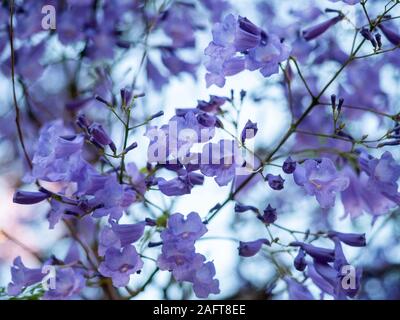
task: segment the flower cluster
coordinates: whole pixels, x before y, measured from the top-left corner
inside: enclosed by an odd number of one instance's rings
[[[176,281],[187,281],[193,283],[193,289],[197,297],[202,298],[206,298],[210,293],[217,294],[220,292],[219,287],[219,281],[214,279],[215,273],[215,268],[213,262],[205,262],[205,257],[195,251],[194,243],[208,231],[197,212],[192,212],[185,217],[179,213],[175,213],[168,218],[167,227],[161,234],[161,238],[163,241],[162,252],[157,261],[158,266],[162,270],[167,270],[171,271]]]

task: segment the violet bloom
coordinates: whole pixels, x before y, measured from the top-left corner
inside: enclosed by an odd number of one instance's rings
[[[279,175],[277,175],[267,174],[266,179],[270,187],[274,190],[282,190],[284,187],[284,182],[285,180]]]
[[[181,240],[183,246],[185,242],[194,244],[193,243],[207,232],[207,228],[202,221],[198,213],[194,212],[190,212],[186,217],[179,213],[175,213],[169,217],[167,227],[161,234],[161,239],[165,242]]]
[[[243,161],[236,144],[234,140],[221,140],[217,143],[210,143],[205,145],[202,152],[200,168],[201,173],[210,177],[215,177],[215,180],[219,186],[226,186],[236,175],[236,171],[237,167],[242,165]]]
[[[387,198],[370,183],[368,175],[365,172],[361,172],[358,176],[353,169],[346,167],[344,171],[347,176],[349,177],[350,181],[349,187],[341,193],[342,202],[345,210],[345,215],[350,215],[351,218],[356,218],[362,215],[364,212],[370,214],[375,217],[387,213],[391,209],[397,206],[397,204]]]
[[[120,249],[120,248],[131,244],[137,241],[142,237],[146,223],[144,221],[134,224],[118,224],[114,221],[110,221],[112,227],[111,228],[107,226],[102,229],[100,233],[99,240],[99,247],[98,249],[100,257],[104,255],[108,248],[115,248]]]
[[[19,190],[17,191],[16,191],[13,197],[13,202],[15,203],[29,205],[38,203],[52,196],[48,193],[40,192],[32,192]]]
[[[243,145],[245,142],[245,140],[254,138],[258,131],[257,123],[254,123],[250,120],[248,120],[246,124],[241,133],[241,141]]]
[[[382,32],[388,40],[388,41],[392,43],[393,45],[398,46],[400,45],[400,35],[394,31],[387,27],[383,24],[379,24],[378,26],[381,30]]]
[[[249,53],[246,57],[246,68],[251,71],[259,69],[260,73],[265,77],[268,77],[274,74],[279,72],[279,63],[283,62],[289,58],[291,50],[290,46],[283,41],[284,40],[273,34],[267,34],[263,31],[261,34],[261,40],[259,46],[249,51]]]
[[[388,150],[381,156],[380,160],[372,157],[368,157],[364,154],[361,155],[359,159],[359,163],[362,170],[366,172],[369,176],[369,183],[371,187],[377,190],[390,200],[400,205],[400,194],[398,191],[398,186],[397,181],[400,177],[400,165],[396,163],[392,155]]]
[[[214,264],[211,262],[207,262],[202,264],[200,268],[199,268],[194,272],[192,281],[193,283],[193,289],[195,293],[198,298],[207,298],[211,294],[216,294],[220,293],[219,285],[219,281],[216,279],[214,279],[216,273]]]
[[[192,189],[195,185],[202,185],[204,181],[204,176],[198,173],[192,172],[185,172],[185,173],[177,177],[170,180],[167,180],[163,178],[158,178],[157,183],[159,188],[162,193],[168,196],[178,196],[188,194],[190,194]]]
[[[11,268],[11,273],[12,281],[8,284],[7,291],[8,295],[13,296],[17,296],[26,288],[41,281],[44,276],[40,268],[31,269],[26,267],[23,263],[20,256],[14,259],[13,265]]]
[[[343,15],[340,15],[325,21],[321,23],[303,30],[303,37],[308,41],[312,40],[316,38],[325,32],[330,28],[343,19]]]
[[[97,218],[108,215],[110,219],[119,220],[124,212],[130,205],[136,201],[136,192],[130,188],[125,185],[119,184],[115,176],[111,175],[106,180],[102,186],[94,193],[94,202],[100,207],[93,212],[93,217]]]
[[[213,28],[213,40],[205,50],[206,60],[205,65],[208,72],[206,76],[207,87],[215,84],[220,87],[225,86],[225,77],[234,75],[246,69],[253,71],[259,69],[265,78],[266,77],[279,71],[279,63],[287,59],[290,53],[290,48],[285,44],[276,36],[272,34],[268,34],[245,17],[236,17],[230,14],[220,23],[215,24]]]
[[[115,144],[114,143],[101,125],[97,123],[94,123],[89,126],[88,131],[91,137],[91,141],[92,141],[97,145],[101,147],[103,147],[107,145],[109,145],[113,152],[116,152]]]
[[[86,282],[81,270],[75,268],[69,267],[65,267],[61,266],[56,269],[55,289],[50,287],[48,291],[46,291],[43,297],[44,300],[60,300],[73,299],[77,297],[77,296],[84,287]]]
[[[235,203],[235,209],[234,207],[235,212],[241,213],[247,211],[252,211],[256,213],[260,212],[259,211],[256,207],[248,205],[244,205],[240,203]]]
[[[366,241],[365,234],[348,233],[344,233],[335,231],[331,231],[327,233],[330,238],[338,238],[341,242],[345,243],[350,246],[357,247],[361,247],[366,246]]]
[[[335,203],[336,193],[345,190],[349,184],[349,178],[343,176],[338,173],[332,161],[327,158],[323,158],[320,162],[310,159],[306,160],[302,165],[297,166],[294,175],[294,179],[297,185],[302,186],[308,195],[314,195],[322,208],[328,208],[333,207]]]
[[[277,219],[277,212],[275,208],[273,208],[269,203],[268,206],[264,209],[263,214],[258,216],[258,217],[263,223],[268,224],[274,223]]]
[[[33,157],[32,162],[33,167],[32,172],[32,178],[41,179],[47,181],[62,181],[69,182],[74,181],[77,173],[86,165],[82,157],[82,150],[84,141],[83,136],[77,136],[73,139],[66,139],[61,137],[73,134],[72,130],[67,129],[63,124],[61,119],[45,124],[41,129],[36,151]]]
[[[107,277],[111,277],[114,286],[119,287],[125,286],[129,284],[130,275],[139,271],[140,271],[143,266],[143,262],[137,252],[135,247],[131,245],[125,247],[120,250],[115,248],[109,248],[106,252],[104,261],[100,264],[99,271],[102,275]]]
[[[290,300],[314,300],[314,298],[309,290],[302,284],[301,284],[292,278],[286,276],[284,279],[287,285]]]
[[[205,256],[195,252],[194,242],[208,231],[197,212],[192,212],[185,218],[182,214],[178,213],[171,215],[168,220],[166,229],[160,234],[163,241],[162,252],[158,258],[157,263],[158,267],[162,270],[167,270],[171,271],[176,281],[187,281],[193,283],[193,288],[197,297],[205,298],[211,293],[219,293],[219,282],[213,278],[215,274],[215,269],[212,262],[205,263]]]
[[[290,243],[290,246],[294,246],[299,247],[304,250],[307,254],[314,258],[314,259],[323,263],[330,262],[334,261],[335,257],[334,250],[319,247],[309,244],[297,241]]]
[[[283,172],[287,174],[291,174],[295,171],[296,167],[296,162],[292,160],[293,159],[289,156],[284,162],[282,168]]]
[[[251,257],[255,255],[260,251],[263,244],[270,245],[270,242],[266,239],[259,239],[257,240],[248,242],[244,242],[240,241],[238,249],[239,253],[240,256],[247,257]]]

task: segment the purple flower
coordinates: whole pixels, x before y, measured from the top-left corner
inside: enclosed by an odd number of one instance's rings
[[[104,261],[100,264],[99,271],[102,275],[107,277],[111,277],[114,286],[119,287],[125,286],[129,284],[130,275],[139,271],[140,271],[143,266],[143,262],[137,252],[135,247],[131,245],[127,246],[122,248],[123,249],[109,248],[106,252]]]
[[[248,210],[252,211],[256,213],[260,212],[259,211],[256,207],[247,205],[244,205],[240,203],[235,203],[235,209],[234,207],[235,212],[241,213],[242,212],[248,211]]]
[[[359,163],[362,170],[366,172],[369,176],[368,184],[373,188],[377,190],[390,200],[400,205],[400,194],[398,191],[398,186],[397,181],[400,176],[400,165],[397,164],[390,152],[386,151],[381,157],[382,158],[378,159],[372,157],[368,157],[364,154],[361,155],[359,159]]]
[[[305,252],[316,260],[325,263],[334,261],[335,255],[333,250],[314,246],[314,245],[309,244],[297,241],[290,243],[290,246],[295,246],[299,247],[305,251]]]
[[[7,289],[7,293],[11,296],[17,296],[26,288],[41,281],[44,276],[40,268],[34,269],[27,268],[23,263],[20,256],[14,259],[13,265],[11,268],[11,273],[12,281],[8,285]]]
[[[86,282],[81,270],[75,268],[69,267],[65,267],[61,266],[56,268],[55,277],[55,287],[54,289],[50,287],[48,291],[46,291],[43,297],[44,300],[58,300],[73,299],[77,297],[77,296],[84,287]]]
[[[266,239],[259,239],[257,240],[248,242],[244,242],[240,241],[238,249],[239,253],[240,256],[247,257],[251,257],[257,254],[260,250],[263,244],[270,245],[270,242]]]
[[[214,84],[220,87],[225,86],[225,77],[234,75],[246,69],[253,71],[259,69],[265,78],[279,71],[279,63],[287,59],[290,53],[290,48],[285,44],[276,36],[272,34],[268,34],[246,18],[242,17],[235,18],[232,14],[226,16],[222,22],[214,25],[213,30],[213,40],[205,50],[206,59],[205,64],[207,70],[206,81],[208,87]]]
[[[259,69],[261,73],[265,78],[279,72],[279,64],[283,61],[287,60],[290,54],[291,50],[290,46],[277,36],[273,34],[267,34],[263,31],[261,41],[259,46],[249,51],[248,55],[246,57],[246,69],[251,71]]]
[[[124,185],[119,184],[115,176],[112,175],[107,177],[107,178],[99,188],[94,194],[94,198],[92,201],[96,203],[100,207],[93,212],[93,217],[97,218],[108,215],[110,219],[119,220],[124,212],[130,205],[136,201],[136,192],[130,188]]]
[[[214,264],[211,262],[207,262],[202,264],[199,268],[196,269],[193,275],[193,278],[191,282],[193,282],[193,289],[195,293],[198,298],[207,298],[211,294],[216,294],[220,293],[219,282],[217,279],[213,279],[216,273]]]
[[[266,179],[267,180],[270,187],[274,190],[282,190],[284,187],[284,182],[285,180],[279,175],[277,175],[267,174]]]
[[[274,223],[277,219],[277,212],[275,208],[273,208],[269,203],[268,206],[264,209],[263,214],[264,215],[259,215],[258,217],[263,223],[268,224]]]
[[[185,172],[185,173],[177,177],[170,180],[166,180],[163,178],[158,178],[157,183],[159,188],[162,193],[168,196],[177,196],[186,194],[190,194],[192,189],[196,185],[202,185],[204,181],[204,176],[198,173],[192,172]]]
[[[325,32],[331,27],[343,19],[343,15],[340,15],[325,21],[321,23],[304,30],[303,33],[303,37],[308,41],[312,40],[316,38]]]
[[[296,167],[296,162],[291,159],[293,158],[289,157],[284,161],[282,168],[283,172],[287,174],[291,174],[295,171]]]
[[[175,241],[181,240],[180,241],[192,244],[207,232],[207,228],[202,221],[198,213],[192,212],[187,215],[186,219],[181,213],[176,213],[170,216],[168,220],[168,224],[166,229],[161,233],[161,238],[164,242]]]
[[[394,31],[387,27],[383,24],[379,24],[378,27],[380,28],[382,32],[385,36],[393,45],[398,46],[400,45],[400,35]]]
[[[299,283],[295,280],[294,279],[287,276],[284,279],[286,283],[288,288],[289,298],[291,300],[314,300],[314,298],[309,290],[303,285]]]
[[[77,173],[81,171],[86,164],[82,157],[82,150],[84,141],[83,136],[77,136],[71,140],[63,138],[61,137],[73,134],[73,132],[65,127],[60,119],[45,125],[40,131],[40,135],[36,151],[32,160],[33,167],[32,172],[32,177],[48,181],[61,181],[70,182],[75,180]]]
[[[196,213],[192,212],[185,218],[182,214],[178,213],[171,215],[168,220],[166,229],[160,234],[163,241],[162,252],[157,261],[158,267],[162,270],[170,270],[177,281],[187,281],[193,283],[193,288],[197,297],[203,298],[207,297],[210,293],[219,293],[219,281],[212,278],[215,276],[215,269],[212,262],[205,263],[205,256],[195,252],[194,242],[207,232],[207,229],[201,220],[200,216]]]
[[[146,224],[144,221],[138,223],[132,224],[117,224],[116,222],[112,221],[111,222],[113,232],[117,235],[120,240],[122,246],[125,246],[133,243],[139,240],[142,236],[143,235]]]
[[[236,168],[242,164],[242,159],[234,140],[221,140],[217,143],[210,143],[205,145],[202,152],[200,168],[201,173],[210,177],[215,177],[215,180],[219,186],[225,186],[231,181],[232,181],[236,174]]]
[[[17,191],[16,191],[13,197],[13,202],[15,203],[29,205],[33,204],[38,203],[52,196],[48,193],[40,192],[32,192],[19,190]]]
[[[113,152],[116,152],[115,145],[109,136],[101,125],[97,123],[94,123],[89,126],[88,131],[91,137],[91,141],[92,141],[97,145],[103,147],[107,145],[109,145]]]
[[[254,137],[257,133],[258,132],[257,123],[254,123],[250,120],[248,120],[246,124],[241,133],[241,140],[242,144],[244,144],[246,139],[250,139]]]
[[[332,238],[337,237],[340,241],[354,247],[361,247],[366,246],[366,241],[365,234],[347,233],[343,233],[335,231],[331,231],[327,233],[330,238]]]
[[[341,193],[342,202],[345,210],[345,214],[350,216],[352,218],[357,218],[365,212],[376,217],[384,214],[397,205],[386,197],[380,192],[370,183],[368,175],[364,172],[361,172],[359,176],[355,173],[353,169],[346,167],[344,171],[347,176],[349,177],[350,181],[349,187]]]
[[[319,162],[315,160],[308,159],[301,165],[296,167],[294,174],[294,179],[297,185],[302,186],[308,195],[315,195],[317,200],[322,208],[329,208],[334,206],[336,193],[345,190],[349,184],[349,179],[339,174],[331,160],[327,158],[324,158]]]

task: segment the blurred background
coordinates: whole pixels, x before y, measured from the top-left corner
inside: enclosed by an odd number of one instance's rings
[[[284,72],[265,78],[258,72],[246,71],[228,78],[225,87],[205,87],[204,50],[212,39],[211,27],[229,13],[246,17],[269,33],[276,34],[292,47],[292,52],[313,91],[318,92],[335,73],[351,50],[354,34],[354,25],[361,26],[368,22],[360,6],[349,6],[342,2],[304,0],[300,1],[249,0],[233,1],[194,0],[174,1],[97,1],[97,26],[88,25],[85,11],[80,11],[79,6],[92,1],[28,1],[16,1],[15,25],[16,69],[17,78],[16,92],[21,111],[21,121],[28,153],[33,155],[41,126],[48,121],[61,118],[72,126],[78,114],[84,113],[89,118],[103,124],[117,145],[121,145],[123,137],[122,128],[107,108],[93,96],[98,95],[109,101],[117,101],[120,89],[134,85],[134,92],[146,94],[139,99],[133,111],[134,123],[140,124],[150,115],[162,110],[165,116],[152,120],[151,125],[162,126],[173,116],[176,108],[194,108],[199,100],[208,100],[210,95],[233,98],[222,107],[227,113],[238,117],[234,124],[227,115],[222,120],[228,132],[238,133],[249,119],[258,124],[259,132],[249,145],[261,156],[266,155],[278,142],[290,124],[291,117]],[[363,285],[358,297],[362,299],[400,299],[400,284],[399,215],[397,209],[376,218],[367,213],[355,219],[346,216],[339,196],[334,209],[322,210],[313,197],[306,196],[294,182],[292,176],[286,175],[284,191],[274,191],[260,178],[255,178],[237,197],[237,201],[263,209],[269,204],[278,210],[278,224],[288,229],[314,232],[333,229],[345,232],[366,232],[368,245],[362,248],[344,248],[350,262],[363,268]],[[36,257],[64,256],[70,245],[65,227],[60,223],[50,231],[46,217],[49,207],[47,203],[30,206],[14,205],[12,198],[16,188],[35,189],[28,181],[27,169],[17,137],[10,71],[10,48],[8,38],[9,11],[7,1],[0,1],[0,287],[5,287],[10,280],[10,267],[14,258],[20,255],[27,266],[32,267],[40,265]],[[196,245],[197,250],[215,263],[221,294],[210,298],[227,299],[287,299],[285,282],[281,280],[283,270],[293,271],[293,255],[287,252],[271,255],[267,248],[253,258],[239,258],[237,240],[248,241],[266,237],[265,227],[250,213],[235,213],[233,201],[222,209],[208,227],[209,231]],[[328,89],[323,98],[328,102],[332,93],[344,98],[347,103],[393,115],[400,110],[400,57],[396,51],[352,63]],[[194,210],[205,218],[210,209],[229,195],[230,186],[219,187],[212,178],[206,178],[204,185],[194,188],[190,194],[177,197],[166,197],[156,190],[147,191],[147,198],[164,210],[186,214]],[[389,118],[374,113],[347,109],[344,113],[346,127],[356,138],[368,134],[368,139],[376,139],[386,132],[391,123]],[[134,299],[171,299],[194,298],[189,285],[175,283],[168,272],[159,272],[145,290]],[[349,147],[342,141],[297,135],[292,137],[280,152],[276,163],[281,164],[288,153],[307,148],[318,140],[321,147],[345,149]],[[301,30],[334,16],[326,8],[341,10],[349,19],[333,27],[315,41],[307,42],[301,37]],[[128,154],[128,160],[141,168],[145,168],[148,139],[144,136],[145,125],[132,132],[131,140],[138,142],[138,148]],[[294,114],[299,115],[307,106],[309,98],[295,70],[291,70]],[[308,127],[322,131],[329,126],[330,107],[320,106],[310,116]],[[44,30],[39,26],[42,18],[41,7],[46,4],[55,5],[57,14],[56,30]],[[123,221],[136,221],[159,213],[152,208],[139,203],[132,206]],[[142,274],[130,282],[133,288],[140,287],[155,267],[153,261],[146,259]],[[367,1],[369,14],[376,19],[388,1]],[[272,234],[285,244],[293,240],[292,235],[284,230],[271,226]],[[88,238],[97,236],[96,228],[83,221],[79,227]],[[159,250],[142,246],[141,253],[157,259]],[[85,158],[94,164],[99,158],[89,147]],[[281,168],[267,165],[265,173],[280,174]],[[322,156],[317,152],[299,155],[297,159]],[[359,55],[373,53],[372,47],[365,45]],[[400,154],[397,146],[389,149],[398,160]],[[221,130],[212,141],[217,141],[228,134]],[[380,157],[382,150],[370,149],[370,153]],[[310,288],[317,298],[319,290],[310,284]],[[393,19],[393,28],[399,27],[400,21]],[[240,91],[247,92],[241,104]],[[396,17],[400,12],[397,7],[391,14]],[[160,176],[168,177],[168,172],[160,172]],[[325,240],[318,240],[322,247]],[[337,161],[337,156],[328,155]]]

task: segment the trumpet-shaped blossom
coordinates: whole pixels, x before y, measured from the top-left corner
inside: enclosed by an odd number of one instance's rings
[[[336,195],[336,193],[345,190],[349,184],[349,178],[338,173],[332,161],[327,158],[323,158],[320,162],[315,160],[309,159],[305,161],[302,165],[298,165],[294,174],[294,180],[296,184],[304,188],[304,189],[308,195],[314,195],[322,208],[329,208],[334,206]]]

